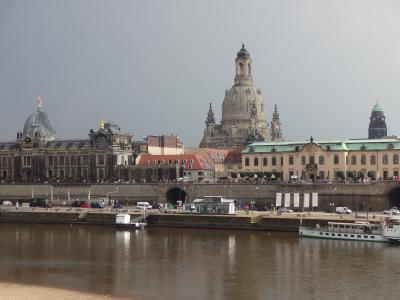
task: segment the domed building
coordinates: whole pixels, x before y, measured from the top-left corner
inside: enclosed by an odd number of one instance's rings
[[[262,96],[261,90],[255,87],[253,83],[252,72],[252,62],[250,54],[243,43],[241,48],[237,54],[235,61],[236,72],[233,85],[231,89],[226,91],[222,106],[222,117],[221,124],[216,124],[211,104],[210,105],[206,121],[206,126],[202,140],[199,147],[222,148],[240,148],[249,143],[256,141],[262,141],[270,139],[269,125],[265,117],[265,105]]]
[[[43,102],[43,98],[38,96],[37,101],[38,103],[36,112],[35,112],[28,117],[25,123],[22,133],[23,137],[36,138],[42,139],[47,141],[56,140],[56,132],[53,124],[51,120],[45,112],[41,111]]]
[[[18,132],[16,141],[0,143],[0,182],[26,182],[39,181],[74,182],[98,182],[118,179],[117,166],[133,164],[132,147],[131,143],[132,135],[121,131],[118,125],[102,121],[98,129],[89,131],[88,139],[79,139],[65,140],[57,139],[54,126],[49,116],[42,111],[43,97],[37,97],[37,110],[27,118],[22,132]]]

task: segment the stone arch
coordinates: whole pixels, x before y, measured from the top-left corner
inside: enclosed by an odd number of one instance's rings
[[[187,194],[185,190],[182,188],[177,187],[173,187],[167,191],[165,196],[166,198],[166,202],[175,206],[177,205],[177,201],[182,201],[182,203],[185,203]]]
[[[389,202],[389,206],[392,207],[397,206],[395,207],[400,207],[400,187],[396,187],[389,191],[388,196],[387,194]]]

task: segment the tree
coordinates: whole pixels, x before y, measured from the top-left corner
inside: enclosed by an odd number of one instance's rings
[[[235,179],[237,178],[238,174],[234,172],[232,172],[231,175],[232,178]]]
[[[368,177],[369,177],[374,180],[376,179],[375,172],[374,171],[370,171],[367,173]]]
[[[357,174],[356,173],[355,171],[347,171],[347,177],[354,180],[355,179]]]
[[[345,179],[345,175],[343,171],[337,171],[336,170],[335,175],[336,178],[344,180]]]
[[[263,177],[264,173],[262,172],[256,172],[257,177],[260,179]]]

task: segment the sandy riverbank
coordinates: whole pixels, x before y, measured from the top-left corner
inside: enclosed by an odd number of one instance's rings
[[[12,283],[0,282],[0,298],[3,300],[52,300],[56,299],[63,300],[99,300],[122,299],[109,296],[105,296],[73,291],[54,288],[19,284]]]

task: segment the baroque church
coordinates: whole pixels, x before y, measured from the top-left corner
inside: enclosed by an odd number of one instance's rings
[[[265,117],[265,105],[262,96],[261,90],[255,87],[253,83],[252,72],[252,61],[249,53],[243,43],[241,48],[237,54],[235,61],[236,69],[236,73],[233,86],[230,90],[226,90],[222,108],[222,117],[221,124],[216,123],[211,103],[210,104],[203,137],[200,143],[199,147],[204,148],[242,148],[248,144],[259,141],[282,141],[283,139],[278,110],[276,104],[274,111],[272,120],[269,125]]]

